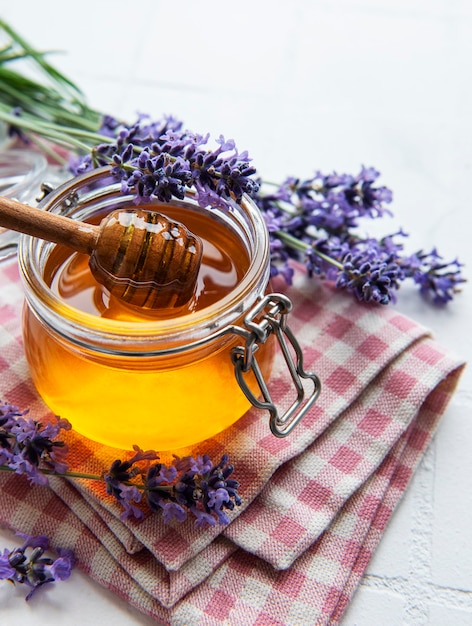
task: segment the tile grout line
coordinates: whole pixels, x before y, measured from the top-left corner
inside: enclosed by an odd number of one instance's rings
[[[409,626],[427,626],[429,622],[429,609],[432,603],[439,606],[472,612],[472,591],[442,586],[432,582],[432,561],[434,514],[434,489],[436,462],[436,447],[434,439],[416,470],[412,486],[414,506],[409,544],[409,568],[408,575],[391,577],[372,574],[366,574],[359,585],[364,588],[397,595],[403,599],[403,615],[402,623]]]
[[[472,612],[472,591],[463,590],[455,588],[441,586],[430,582],[422,583],[420,592],[426,595],[429,602],[433,602],[439,606]],[[403,597],[408,596],[411,583],[411,579],[399,576],[395,577],[381,576],[373,574],[366,574],[362,580],[360,586],[367,589],[394,594]]]
[[[411,626],[426,626],[429,621],[429,601],[431,597],[428,584],[431,578],[432,540],[433,535],[434,513],[433,495],[434,489],[436,446],[433,440],[420,463],[415,474],[416,488],[413,493],[413,511],[409,550],[409,578],[405,598],[403,622]]]

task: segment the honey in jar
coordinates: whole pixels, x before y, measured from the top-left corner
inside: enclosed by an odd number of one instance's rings
[[[268,236],[260,214],[248,199],[227,209],[202,209],[191,196],[185,200],[166,205],[147,206],[185,224],[203,243],[203,257],[193,299],[182,309],[145,310],[120,302],[95,281],[90,272],[87,257],[53,244],[28,237],[21,238],[20,261],[26,296],[23,325],[25,352],[33,380],[41,396],[54,413],[69,420],[76,431],[94,440],[113,447],[130,448],[133,444],[162,451],[186,447],[213,436],[239,419],[252,406],[235,377],[232,350],[241,343],[239,328],[245,316],[267,289],[269,273],[269,253]],[[48,196],[40,206],[84,221],[97,222],[110,211],[129,205],[132,199],[122,195],[118,186],[111,183],[107,171],[98,170],[67,183]],[[257,350],[258,364],[264,378],[269,376],[273,353],[273,343],[271,338]],[[247,378],[251,393],[257,396],[260,390],[249,371]]]

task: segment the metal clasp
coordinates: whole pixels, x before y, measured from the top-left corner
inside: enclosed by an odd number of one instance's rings
[[[321,384],[317,374],[305,372],[303,365],[303,354],[300,346],[293,333],[287,324],[287,317],[292,308],[292,302],[288,297],[282,294],[273,293],[266,296],[252,309],[244,319],[244,328],[234,326],[232,331],[246,338],[245,346],[238,346],[232,349],[232,360],[234,364],[236,378],[244,394],[256,408],[269,410],[270,416],[270,430],[276,437],[286,437],[315,403],[320,393]],[[273,332],[276,337],[289,371],[296,393],[296,398],[290,407],[280,415],[272,399],[256,358],[256,353],[260,344],[264,344]],[[253,371],[263,399],[257,398],[248,386],[244,374]]]

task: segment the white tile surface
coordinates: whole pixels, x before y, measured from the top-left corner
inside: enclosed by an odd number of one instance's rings
[[[102,110],[129,117],[139,110],[157,116],[172,112],[194,130],[234,138],[241,149],[248,149],[261,173],[268,179],[279,180],[288,175],[308,176],[316,169],[355,172],[362,164],[374,166],[382,172],[382,182],[394,190],[394,218],[369,229],[373,232],[391,232],[401,225],[409,234],[408,249],[437,245],[446,257],[460,256],[470,277],[472,263],[471,234],[472,124],[472,3],[468,0],[341,0],[337,2],[300,0],[280,5],[266,0],[236,3],[147,0],[132,4],[124,0],[84,0],[77,4],[45,0],[32,3],[7,3],[1,15],[39,48],[64,50],[54,61],[83,87],[91,103]],[[467,369],[437,437],[393,519],[354,600],[343,619],[343,626],[461,626],[472,623],[472,459],[472,372]],[[120,626],[152,623],[75,571],[72,579],[31,607],[0,586],[1,624],[8,626],[32,618],[38,626],[98,624]],[[470,331],[471,286],[467,284],[461,297],[447,309],[433,310],[405,285],[401,291],[397,309],[431,327],[439,340],[468,359],[472,354],[472,335]],[[7,532],[0,532],[0,545],[12,542]]]
[[[470,471],[470,452],[472,448],[472,433],[470,427],[470,404],[465,402],[461,393],[457,398],[455,405],[448,415],[448,419],[437,437],[434,490],[432,495],[436,514],[434,527],[432,528],[431,579],[435,585],[465,590],[472,589],[472,564],[470,542],[470,512],[472,508],[472,477]],[[463,470],[469,467],[469,471]]]

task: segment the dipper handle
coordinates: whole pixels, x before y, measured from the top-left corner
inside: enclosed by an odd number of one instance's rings
[[[100,227],[68,218],[21,203],[13,199],[0,197],[0,226],[49,241],[64,245],[77,251],[90,255],[96,246],[100,231]]]

